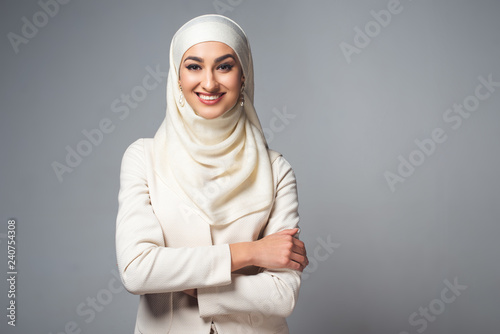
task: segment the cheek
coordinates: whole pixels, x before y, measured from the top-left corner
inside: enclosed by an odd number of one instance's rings
[[[179,82],[183,90],[189,90],[195,86],[196,81],[196,77],[190,72],[186,70],[182,70],[182,68],[180,72],[180,77]]]
[[[241,83],[241,77],[238,75],[234,75],[236,76],[233,76],[226,78],[225,86],[232,91],[239,95],[240,91]]]

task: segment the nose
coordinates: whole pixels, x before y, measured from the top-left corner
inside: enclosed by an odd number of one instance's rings
[[[202,82],[202,88],[208,92],[216,92],[219,88],[219,84],[216,78],[216,77],[212,71],[208,70],[206,73]]]

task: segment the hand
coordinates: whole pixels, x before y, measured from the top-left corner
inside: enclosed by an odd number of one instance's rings
[[[184,290],[182,291],[192,297],[197,298],[197,289],[186,289],[188,290]]]
[[[288,229],[272,234],[251,243],[252,249],[252,261],[253,265],[270,269],[282,269],[287,268],[302,271],[309,264],[304,243],[293,236],[298,232],[299,228],[294,228],[292,229]]]

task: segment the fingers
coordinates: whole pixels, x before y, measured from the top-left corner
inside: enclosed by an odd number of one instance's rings
[[[294,246],[292,250],[296,255],[294,260],[298,262],[301,266],[301,272],[309,263],[309,261],[307,257],[307,251],[305,247],[305,243],[300,240],[296,239],[294,241]]]
[[[302,272],[309,263],[306,253],[306,249],[304,243],[300,240],[293,238],[292,241],[291,254],[290,252],[289,259],[290,261],[288,265],[290,269],[298,270]]]
[[[278,232],[275,234],[286,235],[290,235],[292,236],[296,234],[299,230],[299,228],[294,228],[290,229],[286,229]]]
[[[290,260],[287,266],[290,269],[298,270],[302,272],[308,264],[309,262],[307,256],[305,256],[299,255],[295,253],[291,255]]]
[[[301,243],[294,242],[292,248],[292,252],[296,253],[300,255],[306,256],[307,253],[303,243],[299,240],[296,240]]]
[[[258,246],[254,258],[254,265],[270,269],[274,269],[285,268],[302,271],[309,263],[305,246],[303,241],[294,236],[299,232],[299,228],[293,228],[291,229],[287,229],[271,234],[255,242]]]
[[[305,248],[298,245],[294,245],[292,249],[292,253],[290,257],[291,260],[297,262],[300,266],[300,271],[302,271],[309,263],[306,253],[306,252]]]

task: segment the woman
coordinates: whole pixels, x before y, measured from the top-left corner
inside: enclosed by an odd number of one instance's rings
[[[126,151],[122,160],[116,240],[118,266],[124,285],[131,293],[141,295],[134,333],[289,333],[285,318],[291,313],[297,300],[300,284],[300,274],[308,262],[304,245],[297,237],[298,207],[295,177],[289,163],[278,153],[268,149],[253,103],[253,68],[250,48],[244,33],[236,23],[221,15],[204,15],[191,20],[178,30],[172,39],[170,51],[170,67],[167,84],[167,116],[153,139],[138,139]]]

